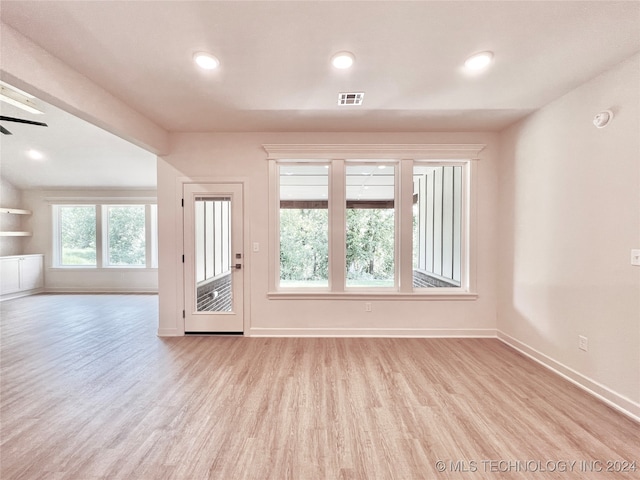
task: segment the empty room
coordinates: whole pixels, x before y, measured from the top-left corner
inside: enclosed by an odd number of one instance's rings
[[[1,480],[400,479],[640,479],[640,1],[59,1],[3,0],[0,10],[0,470]]]

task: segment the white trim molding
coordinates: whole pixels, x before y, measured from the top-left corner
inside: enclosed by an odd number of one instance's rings
[[[326,337],[333,338],[338,337],[403,338],[496,338],[496,329],[452,329],[430,328],[270,328],[252,327],[245,334],[246,336],[259,337]]]
[[[176,328],[158,328],[157,332],[157,336],[160,337],[173,337],[184,336],[184,331],[180,331]]]
[[[150,204],[157,204],[157,197],[153,196],[130,196],[122,197],[118,196],[110,197],[101,196],[97,197],[83,196],[73,197],[67,196],[65,197],[47,197],[43,200],[50,204],[71,205],[96,204],[100,205],[105,204],[111,205]]]
[[[407,159],[421,160],[425,159],[440,160],[478,160],[480,152],[485,148],[485,144],[264,144],[263,147],[267,154],[267,160],[338,159],[348,160],[367,159]]]
[[[497,338],[502,342],[560,376],[606,404],[637,422],[640,423],[640,404],[616,392],[594,380],[557,361],[552,358],[503,332],[498,329]]]
[[[368,290],[359,292],[354,290],[349,290],[341,292],[320,292],[306,291],[302,288],[290,291],[284,290],[267,292],[267,298],[274,300],[342,300],[346,299],[351,300],[401,300],[405,301],[438,300],[476,300],[478,297],[478,293],[442,288],[427,289],[434,291],[424,292],[397,292],[393,291],[383,292]]]
[[[151,295],[158,295],[158,288],[129,288],[107,287],[54,287],[44,289],[42,293],[53,294],[94,294],[98,295],[105,294],[112,294],[116,295],[120,294]]]
[[[46,292],[45,291],[44,288],[35,288],[37,289],[26,290],[5,294],[0,295],[0,302],[28,296]]]

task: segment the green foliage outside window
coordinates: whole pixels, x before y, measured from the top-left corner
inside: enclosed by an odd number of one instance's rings
[[[328,209],[280,209],[280,277],[282,286],[328,286]],[[346,253],[347,283],[353,286],[394,286],[394,209],[347,209]]]
[[[60,211],[61,218],[60,225],[62,265],[92,266],[96,266],[96,217],[95,206],[63,206]]]
[[[108,223],[109,265],[120,266],[145,266],[145,208],[143,204],[139,206],[110,206],[108,209]]]
[[[346,216],[347,223],[346,238],[346,254],[347,286],[394,286],[394,209],[347,209]]]
[[[309,286],[328,286],[328,213],[327,209],[280,209],[280,271],[281,285],[298,286],[300,282]]]

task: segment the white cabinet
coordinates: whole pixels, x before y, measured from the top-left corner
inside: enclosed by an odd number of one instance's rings
[[[20,290],[20,257],[6,257],[4,258],[0,258],[0,293],[2,295],[16,292]]]
[[[43,271],[43,255],[27,255],[20,257],[20,290],[32,290],[42,288],[44,284]]]
[[[44,259],[42,254],[33,254],[31,255],[23,255],[0,257],[0,295],[15,294],[39,289],[43,287],[44,283],[43,269]]]

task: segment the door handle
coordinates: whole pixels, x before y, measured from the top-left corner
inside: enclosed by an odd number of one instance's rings
[[[242,264],[235,264],[235,269],[239,269],[238,270],[242,268]]]

